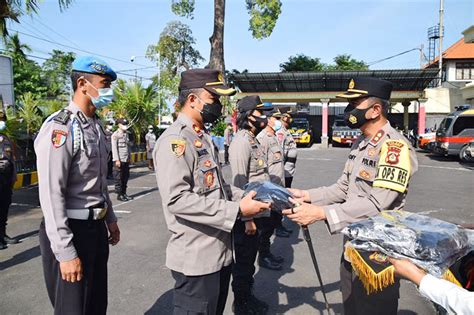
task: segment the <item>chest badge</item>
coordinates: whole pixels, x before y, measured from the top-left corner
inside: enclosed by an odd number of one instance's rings
[[[51,138],[53,146],[56,148],[58,148],[62,146],[66,143],[67,137],[67,132],[62,130],[53,130]]]
[[[202,129],[198,126],[194,124],[193,126],[193,130],[197,133],[200,138],[204,135],[203,134]]]
[[[261,159],[259,159],[257,163],[258,163],[258,166],[263,166],[264,165],[264,161]]]
[[[204,166],[208,168],[211,167],[212,163],[210,160],[206,160],[204,163]]]
[[[359,176],[362,178],[367,180],[370,179],[370,175],[366,170],[362,170],[359,172]]]
[[[214,173],[213,171],[209,171],[205,173],[205,186],[209,188],[213,186],[214,184],[215,176],[214,178]]]
[[[202,142],[198,139],[197,138],[194,142],[195,147],[198,148],[202,148]]]
[[[171,141],[171,149],[174,154],[178,157],[182,156],[184,154],[185,150],[186,144],[185,140],[176,139]]]
[[[368,149],[368,156],[370,157],[374,157],[376,155],[377,151],[375,148],[372,148]]]

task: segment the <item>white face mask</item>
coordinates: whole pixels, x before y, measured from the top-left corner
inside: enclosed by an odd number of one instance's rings
[[[128,127],[128,125],[124,125],[120,124],[119,127],[122,131],[127,131]]]
[[[1,122],[0,120],[0,131],[3,131],[6,127],[6,122],[2,120]]]
[[[281,129],[282,125],[281,121],[280,120],[276,120],[273,122],[273,126],[272,127],[275,132],[279,131]]]

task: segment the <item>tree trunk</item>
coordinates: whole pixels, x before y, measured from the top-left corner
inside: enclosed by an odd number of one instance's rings
[[[225,70],[224,55],[224,30],[225,8],[225,0],[214,0],[214,30],[212,35],[209,39],[211,44],[211,47],[209,63],[207,67],[213,69],[219,69],[223,74]]]

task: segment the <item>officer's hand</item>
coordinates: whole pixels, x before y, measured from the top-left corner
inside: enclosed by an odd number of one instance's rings
[[[121,164],[120,160],[116,160],[118,161],[115,161],[115,166],[118,168],[120,168]]]
[[[240,210],[243,217],[251,217],[261,212],[270,208],[271,204],[272,203],[268,203],[260,202],[252,199],[256,196],[256,191],[250,191],[245,197],[241,199],[240,204]]]
[[[257,230],[255,222],[252,220],[245,222],[245,234],[250,235],[255,235],[255,234]]]
[[[298,189],[288,188],[288,189],[293,196],[294,199],[298,199],[297,200],[299,203],[304,202],[309,202],[311,201],[310,197],[309,192],[308,190],[302,190]]]
[[[295,208],[283,210],[282,214],[286,216],[293,221],[301,225],[308,225],[318,221],[326,219],[325,211],[319,206],[314,205],[307,203],[298,203],[294,198],[289,198],[290,202],[295,203]]]
[[[60,270],[62,278],[65,281],[73,283],[77,281],[81,281],[81,280],[83,276],[83,271],[81,261],[78,257],[68,261],[60,262]]]
[[[407,279],[411,281],[417,285],[419,285],[422,279],[426,274],[426,273],[410,261],[406,259],[400,259],[388,258],[389,262],[394,266],[395,270],[395,274],[400,277]]]
[[[109,236],[108,240],[111,245],[116,245],[120,240],[120,231],[117,222],[111,222],[113,223],[108,223],[107,225],[109,232]]]

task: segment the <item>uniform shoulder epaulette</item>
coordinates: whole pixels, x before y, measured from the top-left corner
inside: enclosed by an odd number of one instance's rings
[[[72,112],[67,109],[64,109],[60,111],[53,119],[55,122],[64,125],[66,125],[69,120],[71,115],[72,115]]]

